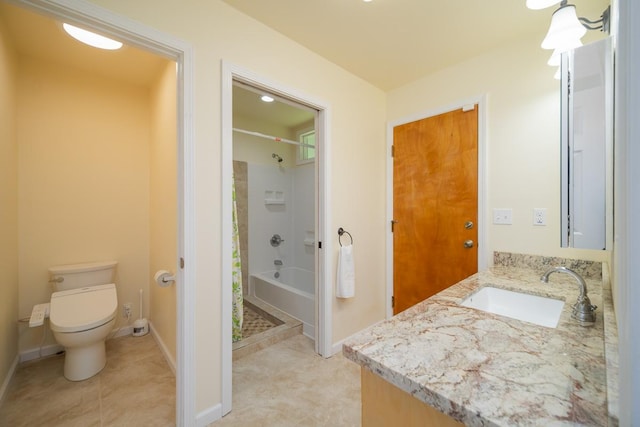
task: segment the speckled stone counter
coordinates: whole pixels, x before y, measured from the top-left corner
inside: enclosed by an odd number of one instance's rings
[[[494,267],[470,277],[386,321],[377,324],[348,339],[342,350],[346,357],[420,400],[468,426],[506,426],[539,425],[543,426],[584,425],[604,426],[617,424],[616,397],[610,396],[615,401],[612,407],[608,407],[607,386],[617,388],[616,379],[607,376],[604,333],[605,321],[615,328],[611,313],[602,314],[611,308],[610,295],[602,296],[602,270],[588,265],[570,265],[584,276],[592,303],[598,306],[596,324],[590,327],[583,327],[570,317],[571,307],[579,294],[576,280],[566,274],[551,274],[548,284],[540,282],[540,274],[550,265],[513,263],[495,259],[496,264],[502,263],[508,265]],[[565,300],[565,305],[557,328],[547,328],[458,305],[465,297],[486,285]]]

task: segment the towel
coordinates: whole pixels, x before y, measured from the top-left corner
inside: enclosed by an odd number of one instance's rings
[[[340,247],[337,270],[337,285],[336,296],[339,298],[351,298],[355,296],[355,274],[353,254],[353,245],[346,245]]]

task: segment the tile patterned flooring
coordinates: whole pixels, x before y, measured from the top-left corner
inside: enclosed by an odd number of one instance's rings
[[[299,334],[235,361],[233,365],[233,388],[232,411],[221,420],[208,427],[240,426],[245,427],[355,427],[361,425],[360,380],[360,367],[339,354],[327,359],[315,354],[313,342],[303,335]]]
[[[49,426],[53,427],[126,426],[175,426],[175,378],[152,336],[149,334],[143,337],[122,337],[107,341],[107,365],[99,374],[85,381],[71,382],[63,377],[63,356],[56,356],[22,364],[18,368],[0,409],[0,426]]]
[[[143,337],[122,337],[107,342],[108,362],[104,370],[93,378],[82,382],[69,382],[62,376],[63,358],[58,356],[23,364],[18,369],[0,411],[0,426],[132,426],[171,426],[175,424],[175,379],[153,338],[149,335]],[[360,386],[359,367],[338,354],[326,360],[314,353],[313,342],[305,336],[298,334],[233,362],[233,411],[211,426],[276,427],[352,427],[361,425]]]
[[[263,332],[272,328],[276,327],[277,325],[262,316],[255,311],[251,309],[245,304],[243,308],[242,338],[245,339]]]

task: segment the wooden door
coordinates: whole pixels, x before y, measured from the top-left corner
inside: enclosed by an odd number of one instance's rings
[[[458,110],[394,127],[394,199],[393,249],[394,253],[394,315],[477,272],[477,205],[478,193],[477,106],[471,111]]]

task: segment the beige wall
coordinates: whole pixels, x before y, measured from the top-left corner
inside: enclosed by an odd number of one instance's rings
[[[176,63],[168,62],[152,89],[151,98],[152,116],[150,154],[150,272],[149,279],[150,301],[150,310],[146,310],[146,315],[169,352],[175,368],[176,350],[176,286],[160,287],[153,281],[152,275],[158,270],[168,270],[176,274],[177,246],[177,136],[176,119],[177,115],[176,80]]]
[[[89,75],[66,66],[22,56],[19,61],[17,120],[19,151],[19,316],[29,316],[33,305],[49,301],[52,289],[48,284],[47,268],[54,265],[113,259],[119,261],[116,280],[119,304],[131,301],[135,320],[138,312],[138,289],[148,290],[149,264],[149,170],[150,114],[148,89]],[[20,340],[20,351],[36,347],[42,336],[41,328],[26,330],[22,329]],[[126,324],[118,312],[118,327]]]
[[[18,351],[18,205],[18,150],[15,129],[15,99],[16,59],[11,42],[7,39],[4,24],[0,16],[0,95],[0,143],[0,271],[4,272],[0,288],[0,392],[11,366],[16,359]]]
[[[342,226],[353,234],[356,244],[356,266],[361,266],[358,272],[358,298],[343,304],[334,303],[333,340],[339,340],[384,317],[384,288],[385,176],[385,96],[383,92],[279,34],[217,0],[205,2],[193,0],[178,2],[146,0],[127,2],[112,0],[91,0],[96,4],[184,40],[193,46],[195,62],[195,91],[196,197],[197,268],[196,275],[196,366],[197,374],[196,409],[201,412],[220,402],[221,371],[220,262],[221,255],[220,220],[220,119],[221,113],[220,60],[224,59],[313,97],[325,100],[330,107],[331,125],[329,137],[332,149],[330,158],[332,203],[331,224],[336,227]],[[337,233],[331,241],[325,242],[326,254],[334,259],[337,255]],[[354,188],[358,188],[358,202],[354,203]]]
[[[479,95],[487,95],[486,145],[487,149],[487,208],[485,212],[489,222],[486,246],[488,252],[501,251],[598,260],[608,260],[609,251],[560,249],[560,216],[559,81],[552,78],[555,70],[546,65],[550,53],[541,49],[537,36],[513,42],[501,48],[425,77],[388,94],[388,120],[392,121],[449,105]],[[494,225],[491,220],[492,208],[513,208],[513,225]],[[532,226],[533,208],[547,208],[547,226]]]

